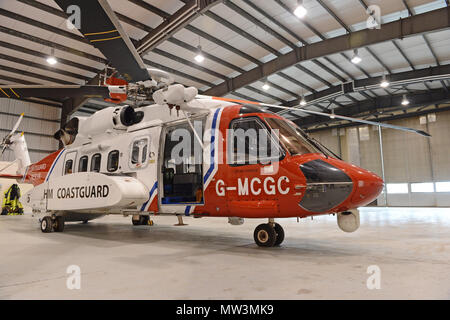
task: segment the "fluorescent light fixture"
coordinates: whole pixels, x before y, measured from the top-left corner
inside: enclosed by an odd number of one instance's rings
[[[304,18],[307,14],[308,13],[307,9],[303,6],[303,1],[301,0],[297,2],[299,3],[298,4],[296,8],[293,13],[298,17],[300,18]]]
[[[201,46],[198,46],[198,51],[196,57],[195,55],[195,59],[198,63],[202,63],[205,59],[203,55]]]
[[[362,58],[358,55],[358,51],[356,48],[354,51],[354,54],[351,60],[352,63],[355,64],[359,64],[362,60]]]
[[[407,98],[406,95],[403,95],[403,99],[401,103],[402,103],[403,106],[406,106],[410,104],[410,102]]]
[[[382,88],[386,88],[390,86],[390,82],[387,80],[386,75],[383,75],[382,81],[381,81],[380,85]]]

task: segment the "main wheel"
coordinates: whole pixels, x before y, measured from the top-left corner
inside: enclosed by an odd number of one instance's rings
[[[148,225],[150,218],[151,217],[147,216],[140,215],[138,220],[132,219],[132,224],[136,226],[139,225]]]
[[[282,227],[282,226],[277,223],[275,223],[274,226],[275,231],[277,235],[277,238],[275,242],[274,246],[279,246],[284,241],[285,235],[284,231]]]
[[[51,233],[53,230],[53,222],[51,217],[49,216],[45,216],[41,221],[41,231],[44,233]]]
[[[256,228],[254,232],[254,239],[256,244],[261,247],[273,247],[277,239],[277,234],[274,228],[269,224],[262,224],[257,227]]]
[[[55,218],[54,231],[57,232],[63,232],[64,230],[65,225],[65,221],[64,217],[60,216],[58,216]]]
[[[150,217],[148,216],[140,216],[140,224],[143,225],[148,225],[149,223]]]

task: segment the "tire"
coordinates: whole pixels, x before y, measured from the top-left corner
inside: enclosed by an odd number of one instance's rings
[[[284,241],[285,237],[284,228],[283,230],[282,226],[277,223],[275,223],[274,228],[277,235],[277,238],[275,242],[274,246],[279,246]]]
[[[148,216],[140,216],[139,222],[140,220],[140,225],[148,225],[149,223],[150,217]]]
[[[273,247],[277,239],[277,235],[274,228],[269,224],[262,224],[255,228],[254,235],[254,240],[257,245],[261,247]]]
[[[140,215],[139,218],[139,220],[136,220],[132,219],[132,223],[134,226],[143,225],[148,225],[150,218],[151,217],[147,216]]]
[[[57,216],[55,219],[54,231],[57,232],[63,232],[64,230],[65,225],[65,221],[64,217],[60,216]]]
[[[44,233],[51,233],[53,230],[53,221],[51,217],[47,216],[45,216],[41,221],[41,231]]]

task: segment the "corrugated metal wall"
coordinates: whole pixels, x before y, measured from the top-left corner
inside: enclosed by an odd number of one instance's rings
[[[32,162],[38,161],[52,152],[58,149],[59,143],[53,138],[53,134],[59,129],[59,122],[61,109],[51,106],[17,100],[7,99],[0,99],[0,138],[2,139],[13,127],[21,113],[24,112],[25,116],[18,131],[24,131],[27,144],[30,151],[30,157]],[[1,161],[14,161],[14,156],[11,151],[6,151]]]
[[[424,130],[430,133],[433,137],[429,139],[416,134],[390,129],[382,129],[382,141],[384,154],[385,180],[387,184],[399,183],[408,186],[407,193],[387,193],[387,205],[392,206],[450,206],[450,192],[427,192],[412,192],[412,184],[423,183],[450,182],[450,112],[442,112],[425,116],[392,121],[392,124]],[[340,129],[341,133],[334,129],[317,132],[311,135],[341,156],[344,160],[360,166],[382,176],[380,143],[378,127],[364,126]],[[378,199],[379,205],[385,205],[384,194]]]

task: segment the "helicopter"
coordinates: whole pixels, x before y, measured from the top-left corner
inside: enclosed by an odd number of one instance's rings
[[[170,74],[160,70],[146,68],[137,51],[127,36],[106,0],[91,1],[55,0],[64,11],[75,2],[85,11],[80,30],[109,60],[118,71],[99,86],[0,86],[0,91],[8,98],[35,97],[64,97],[99,96],[110,102],[123,102],[127,100],[154,101],[151,105],[133,106],[129,105],[104,108],[89,117],[74,117],[54,135],[65,147],[35,163],[31,163],[24,135],[17,132],[23,117],[23,113],[11,132],[1,142],[2,154],[7,148],[14,151],[18,168],[17,175],[0,174],[0,178],[12,178],[35,187],[25,195],[24,204],[32,208],[34,214],[40,216],[40,226],[42,233],[63,232],[65,223],[79,221],[86,222],[111,214],[131,216],[133,225],[147,225],[151,223],[150,215],[172,215],[183,225],[183,216],[204,217],[226,217],[231,225],[242,225],[245,219],[268,219],[268,223],[258,224],[253,233],[255,243],[262,247],[280,246],[285,237],[284,229],[274,219],[287,218],[301,218],[330,214],[336,215],[339,228],[346,232],[354,232],[361,226],[358,208],[373,202],[383,190],[384,181],[373,173],[343,161],[291,121],[264,108],[292,110],[412,132],[428,136],[424,131],[294,107],[287,107],[257,102],[199,95],[196,88],[174,83]]]

